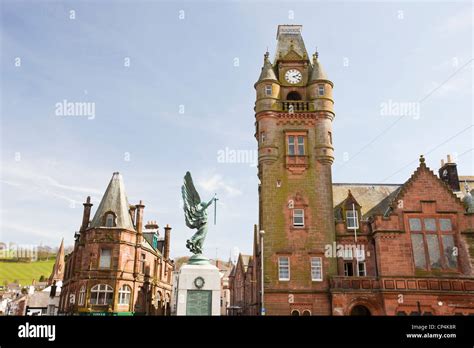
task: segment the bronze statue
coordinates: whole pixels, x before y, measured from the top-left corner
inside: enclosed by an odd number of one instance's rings
[[[207,233],[208,227],[207,214],[206,210],[214,201],[215,205],[217,200],[216,194],[212,199],[207,202],[202,202],[200,197],[195,188],[190,172],[186,172],[184,179],[184,185],[182,185],[182,196],[184,204],[184,212],[186,224],[189,228],[199,230],[187,241],[186,246],[194,255],[191,259],[198,259],[202,253],[203,243]]]

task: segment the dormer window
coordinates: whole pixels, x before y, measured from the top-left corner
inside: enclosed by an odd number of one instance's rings
[[[324,87],[325,86],[321,84],[319,85],[318,86],[318,92],[319,96],[323,96],[325,91]]]
[[[346,220],[347,228],[352,229],[350,228],[355,229],[359,228],[359,225],[358,214],[357,210],[350,210],[346,211]]]
[[[265,85],[265,95],[267,96],[271,96],[272,94],[272,85]]]
[[[105,218],[105,227],[114,227],[116,226],[115,219],[115,215],[113,213],[109,212],[110,213],[106,213]]]

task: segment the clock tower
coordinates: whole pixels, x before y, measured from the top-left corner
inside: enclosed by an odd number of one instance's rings
[[[255,84],[256,94],[255,114],[256,120],[256,136],[258,143],[259,213],[260,230],[265,230],[263,246],[264,292],[263,305],[267,315],[331,315],[329,277],[337,273],[336,258],[325,257],[325,247],[332,246],[335,239],[331,168],[334,159],[332,133],[332,123],[334,118],[332,90],[333,84],[326,75],[319,61],[318,52],[309,57],[301,35],[302,25],[279,25],[278,29],[276,54],[272,62],[266,52],[260,77]]]

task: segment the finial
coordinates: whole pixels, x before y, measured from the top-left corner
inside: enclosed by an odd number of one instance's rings
[[[269,56],[268,47],[267,50],[265,54],[264,55],[264,59],[265,61],[268,60]]]
[[[424,164],[425,163],[425,159],[423,155],[420,155],[420,156],[419,160],[420,164]]]

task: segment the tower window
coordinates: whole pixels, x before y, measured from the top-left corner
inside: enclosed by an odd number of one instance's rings
[[[287,99],[288,100],[297,101],[301,100],[301,96],[298,92],[294,91],[293,91],[289,93],[288,92]]]
[[[303,135],[293,136],[295,135],[289,135],[288,138],[288,155],[291,156],[296,156],[294,155],[302,156],[305,154],[304,137]]]
[[[272,94],[272,85],[265,85],[265,95],[267,96],[271,96]]]
[[[351,228],[355,229],[359,228],[358,213],[358,212],[353,210],[350,210],[346,211],[346,220],[347,228]]]
[[[294,156],[295,154],[295,136],[289,136],[288,139],[288,153],[290,156]]]
[[[318,86],[318,92],[319,96],[323,96],[325,91],[324,87],[325,86],[321,84],[319,85]]]
[[[329,144],[333,145],[332,144],[332,133],[330,132],[328,132],[328,136]]]
[[[298,155],[303,155],[305,154],[304,147],[304,137],[300,135],[298,137],[297,135],[298,147]]]
[[[265,132],[262,131],[260,134],[260,139],[261,143],[264,143],[266,139],[266,135]]]
[[[100,257],[99,268],[110,268],[111,266],[111,249],[101,249],[100,252]]]
[[[290,272],[289,257],[279,257],[278,261],[279,273],[279,280],[282,281],[289,281],[290,279]]]
[[[322,261],[321,257],[312,257],[311,260],[311,275],[312,281],[321,281],[323,280],[322,273]]]
[[[304,225],[304,210],[302,209],[293,209],[293,226],[299,227],[303,227]]]

